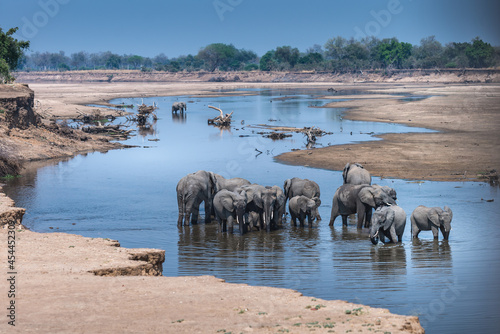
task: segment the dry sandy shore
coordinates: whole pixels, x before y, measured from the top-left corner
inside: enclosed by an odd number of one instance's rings
[[[16,229],[16,328],[9,327],[6,306],[0,331],[52,333],[59,332],[173,332],[188,333],[245,332],[266,333],[287,332],[294,333],[327,332],[397,332],[423,333],[417,318],[393,315],[387,311],[338,301],[326,301],[303,296],[290,290],[222,283],[214,277],[97,276],[96,272],[102,275],[151,275],[161,271],[162,251],[121,249],[114,242],[102,239],[92,239],[66,234],[42,234]],[[39,83],[29,84],[43,108],[58,117],[72,117],[87,103],[101,103],[116,97],[172,95],[188,94],[199,95],[221,94],[220,90],[236,88],[277,87],[283,88],[324,87],[334,86],[338,89],[355,89],[379,93],[354,101],[331,102],[333,106],[352,107],[346,114],[346,118],[402,123],[435,129],[442,132],[432,134],[384,135],[385,141],[287,153],[280,157],[284,161],[340,170],[347,162],[362,162],[374,175],[420,179],[478,179],[477,174],[500,168],[498,155],[499,87],[495,85],[479,85],[407,84],[403,85],[371,84],[329,84],[299,83],[277,84],[221,83],[120,83],[73,84]],[[24,210],[10,208],[14,204],[3,196],[0,200],[0,220],[5,223],[15,220],[19,222]],[[403,92],[419,95],[434,95],[426,100],[408,102],[392,98],[385,98],[379,94]],[[7,261],[2,260],[1,306],[10,304],[6,293],[10,288],[6,275],[9,270]],[[0,232],[0,254],[7,254],[8,224]]]
[[[338,301],[328,301],[304,296],[292,290],[224,283],[221,279],[207,276],[191,277],[135,276],[129,275],[154,274],[163,259],[164,251],[116,248],[116,242],[103,239],[94,239],[60,233],[42,234],[16,229],[16,273],[13,287],[7,280],[11,275],[4,274],[10,271],[2,260],[1,304],[3,309],[0,332],[65,333],[275,333],[283,332],[296,333],[326,333],[332,330],[340,334],[348,331],[369,333],[375,331],[398,333],[424,333],[417,318],[395,315],[386,310]],[[8,325],[10,311],[6,310],[11,300],[15,300],[15,327]],[[0,229],[1,253],[6,254],[7,229]],[[7,298],[8,289],[15,290],[16,298]],[[97,276],[96,272],[112,276]],[[131,256],[143,261],[132,261]]]

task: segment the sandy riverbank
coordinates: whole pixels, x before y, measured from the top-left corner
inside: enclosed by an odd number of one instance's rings
[[[351,331],[423,332],[416,317],[395,316],[384,310],[337,301],[326,301],[303,296],[291,290],[268,288],[224,283],[214,277],[183,277],[177,278],[134,276],[102,277],[94,273],[149,274],[157,272],[148,261],[158,262],[158,250],[129,250],[116,247],[116,242],[100,239],[91,239],[65,234],[43,234],[18,230],[16,234],[18,277],[17,317],[15,330],[22,332],[177,332],[186,333],[219,331],[273,333],[280,330],[298,333],[306,332]],[[432,134],[391,134],[383,136],[383,141],[286,153],[278,158],[288,162],[341,170],[347,161],[363,163],[374,175],[416,179],[478,180],[479,173],[500,168],[498,153],[499,86],[494,84],[470,85],[419,84],[323,83],[227,83],[186,82],[40,83],[29,84],[43,108],[58,117],[74,117],[83,104],[105,102],[113,98],[170,95],[220,95],[227,89],[268,87],[285,88],[334,88],[383,93],[351,101],[332,102],[332,106],[349,107],[346,118],[401,123],[440,130]],[[2,197],[1,217],[6,222],[21,218],[23,209],[12,210],[6,198]],[[382,94],[402,92],[433,97],[409,102],[386,97]],[[1,229],[2,253],[7,254],[7,229]],[[142,252],[157,257],[138,256],[144,261],[130,261],[131,255]],[[2,306],[8,303],[6,295],[2,294]],[[361,312],[345,313],[362,307]],[[4,279],[1,290],[8,290]],[[5,260],[2,271],[7,272]],[[4,320],[0,328],[7,326]]]
[[[5,307],[0,325],[0,332],[73,333],[266,333],[286,332],[291,333],[326,333],[333,330],[338,333],[349,331],[369,333],[375,331],[398,333],[423,333],[417,317],[395,315],[384,309],[375,308],[339,301],[329,301],[304,296],[292,290],[264,287],[253,287],[242,284],[230,284],[211,276],[189,277],[174,277],[152,276],[161,271],[161,263],[165,256],[164,251],[147,249],[125,249],[117,246],[117,241],[89,238],[61,233],[41,234],[18,228],[15,230],[16,254],[14,281],[6,282],[5,273],[10,272],[5,261],[1,261],[3,274],[0,303],[4,306],[15,300],[15,327],[8,324],[8,312]],[[0,228],[1,252],[7,254],[6,242],[8,229]],[[7,291],[15,292],[15,298],[8,298]]]

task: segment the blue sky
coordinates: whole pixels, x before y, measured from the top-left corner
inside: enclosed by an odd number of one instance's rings
[[[120,54],[137,54],[150,57],[163,53],[170,57],[197,53],[201,47],[215,42],[232,43],[238,48],[253,50],[259,55],[278,46],[289,45],[303,51],[315,44],[324,45],[329,38],[340,36],[347,38],[373,35],[379,38],[396,37],[401,41],[418,44],[422,38],[434,35],[442,43],[471,41],[476,35],[495,46],[500,46],[500,0],[307,0],[145,0],[138,1],[98,0],[0,0],[0,25],[4,30],[16,26],[20,28],[16,38],[31,40],[31,51],[50,52],[65,51],[67,55],[80,51],[94,52],[109,51]]]

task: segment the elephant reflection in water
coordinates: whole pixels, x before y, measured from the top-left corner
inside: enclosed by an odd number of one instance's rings
[[[423,268],[435,268],[441,270],[447,269],[451,270],[453,262],[452,261],[452,251],[449,242],[446,241],[430,240],[413,239],[412,242],[411,259],[414,267]]]
[[[185,113],[172,113],[172,118],[173,122],[181,123],[185,123],[187,119],[187,117]]]
[[[372,247],[370,251],[371,261],[372,268],[378,273],[382,276],[395,275],[403,275],[402,279],[406,281],[407,266],[406,257],[406,251],[404,245],[398,244],[389,244],[385,245],[381,245],[378,247]],[[390,283],[393,284],[394,282]]]

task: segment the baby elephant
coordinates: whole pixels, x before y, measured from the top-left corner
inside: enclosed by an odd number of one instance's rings
[[[372,225],[370,231],[370,239],[375,246],[380,239],[385,244],[385,237],[388,237],[389,241],[394,243],[401,242],[406,223],[406,213],[402,208],[396,205],[390,206],[383,206],[376,209],[372,216]]]
[[[305,196],[301,195],[292,197],[289,202],[289,210],[291,217],[291,221],[294,226],[296,226],[296,219],[299,218],[300,226],[304,226],[304,222],[307,215],[309,227],[310,225],[310,228],[317,212],[317,208],[321,205],[321,201],[318,197],[314,197],[311,199]]]
[[[412,238],[418,238],[418,234],[422,231],[432,230],[434,239],[438,239],[438,229],[440,229],[445,240],[448,240],[451,229],[451,223],[453,215],[452,211],[447,205],[443,209],[436,207],[429,208],[421,205],[414,210],[411,216],[411,220]]]

